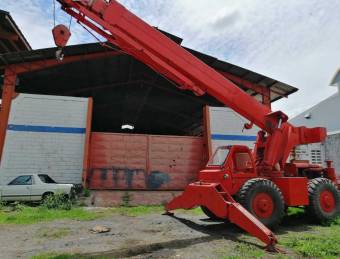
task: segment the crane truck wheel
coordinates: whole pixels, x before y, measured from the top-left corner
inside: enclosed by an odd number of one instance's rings
[[[285,206],[283,196],[280,190],[272,181],[265,179],[260,178],[256,178],[248,181],[243,185],[236,196],[236,200],[245,208],[265,225],[270,228],[273,228],[280,224],[285,214]]]
[[[309,181],[308,186],[309,200],[309,204],[306,208],[309,215],[310,215],[316,220],[320,222],[334,219],[340,212],[340,198],[338,190],[336,186],[329,179],[323,178],[316,178]]]

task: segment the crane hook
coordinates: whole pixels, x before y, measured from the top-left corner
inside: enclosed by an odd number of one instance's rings
[[[56,58],[61,61],[62,60],[64,56],[63,51],[63,49],[67,44],[71,36],[71,33],[69,29],[64,25],[60,24],[60,25],[55,26],[52,31],[53,36],[54,40],[55,43],[58,48],[57,52],[56,53]]]

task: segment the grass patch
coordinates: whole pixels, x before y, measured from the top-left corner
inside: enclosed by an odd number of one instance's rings
[[[94,211],[88,211],[81,208],[73,208],[69,210],[48,209],[43,207],[34,207],[22,206],[19,210],[14,211],[10,211],[0,210],[0,224],[34,224],[36,223],[50,221],[63,219],[67,219],[83,221],[88,221],[96,219],[103,216],[102,214]]]
[[[197,216],[206,215],[203,212],[200,207],[195,208],[190,210],[178,210],[178,211],[183,213],[192,215]]]
[[[296,233],[291,233],[286,237],[280,237],[280,243],[287,247],[291,248],[297,253],[304,257],[323,258],[340,258],[340,216],[338,218],[324,226],[319,226],[314,228],[312,232],[306,233],[302,232]]]
[[[0,211],[0,224],[33,224],[37,223],[65,219],[84,221],[88,221],[111,216],[117,214],[125,216],[135,217],[152,214],[161,214],[165,211],[163,206],[147,206],[125,207],[114,207],[109,209],[93,210],[89,210],[79,207],[73,207],[68,210],[58,209],[48,209],[46,206],[34,207],[25,206],[20,204],[16,206],[14,210],[10,210],[4,206]],[[200,207],[192,210],[178,210],[178,212],[186,213],[192,215],[203,215]]]
[[[110,209],[111,212],[115,214],[119,214],[125,216],[135,217],[140,216],[152,214],[161,214],[165,212],[164,207],[165,206],[138,206],[134,207],[132,206],[130,207],[126,206],[122,206],[120,207],[114,207]],[[188,210],[177,210],[173,212],[177,212],[184,213],[192,215],[203,215],[202,209],[198,208],[194,208],[196,209]]]
[[[289,207],[287,212],[287,216],[290,217],[299,217],[304,216],[304,212],[305,214],[304,208],[293,207]]]
[[[242,243],[238,243],[233,250],[232,254],[231,255],[229,251],[229,255],[223,255],[218,258],[221,259],[235,259],[252,258],[256,259],[259,258],[263,258],[265,255],[265,251],[263,250],[248,244]],[[221,254],[225,253],[222,251],[217,252],[220,254]]]
[[[43,228],[39,230],[38,229],[37,235],[39,238],[46,239],[59,239],[66,236],[70,234],[70,229],[68,228]]]
[[[139,216],[151,214],[155,214],[155,213],[159,214],[165,211],[163,206],[138,206],[134,207],[122,206],[120,207],[114,207],[110,209],[110,213],[111,212],[115,214],[119,214],[121,215],[134,217]]]

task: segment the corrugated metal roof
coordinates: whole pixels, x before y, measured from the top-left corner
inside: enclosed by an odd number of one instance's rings
[[[2,38],[0,34],[0,53],[4,53],[21,51],[26,50],[31,50],[31,46],[30,45],[9,13],[3,10],[0,10],[0,31],[2,34]]]
[[[297,91],[297,88],[260,74],[238,66],[218,59],[200,52],[187,48],[185,48],[208,65],[222,72],[227,72],[246,80],[252,83],[270,88],[272,90],[271,99],[272,102],[287,96]],[[10,64],[15,64],[34,61],[51,59],[55,58],[56,48],[49,48],[43,49],[16,53],[11,53],[0,55],[0,69]],[[108,48],[104,47],[98,43],[75,45],[66,47],[64,51],[65,56],[73,56],[99,52],[112,51]],[[171,38],[178,43],[182,42],[179,37],[167,34]],[[249,94],[256,96],[255,91],[248,90]],[[244,90],[247,90],[245,87]]]

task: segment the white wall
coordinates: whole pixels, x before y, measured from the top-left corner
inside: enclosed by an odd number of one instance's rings
[[[340,110],[340,94],[339,92],[321,102],[315,106],[298,115],[290,120],[290,124],[291,123],[296,126],[317,127],[326,127],[328,132],[340,131],[340,121],[337,117]],[[306,114],[310,114],[310,118],[305,118]]]
[[[328,136],[326,142],[321,145],[321,149],[323,153],[322,158],[334,161],[334,166],[337,172],[339,179],[340,177],[340,133],[340,120],[338,114],[340,110],[340,87],[338,93],[337,93],[304,112],[289,121],[295,126],[318,127],[327,127]],[[306,150],[310,150],[314,149],[315,145],[308,145],[304,147],[298,147]],[[306,114],[310,114],[310,118],[305,118]]]
[[[210,137],[212,145],[212,152],[216,151],[216,148],[220,146],[233,145],[246,145],[253,149],[256,139],[257,133],[260,129],[255,126],[250,130],[246,130],[242,131],[244,124],[250,122],[246,120],[246,119],[239,115],[231,109],[223,107],[209,107],[208,109],[210,120],[210,133],[211,131]]]
[[[329,160],[333,161],[333,165],[336,171],[339,182],[340,184],[340,133],[335,133],[337,134],[330,134],[327,139],[325,143],[325,156],[327,160]]]
[[[6,183],[13,179],[16,175],[36,173],[48,174],[58,182],[65,183],[81,183],[81,178],[83,167],[83,160],[88,103],[88,99],[84,98],[77,98],[67,97],[20,94],[13,100],[11,108],[3,155],[0,167],[0,182]]]

